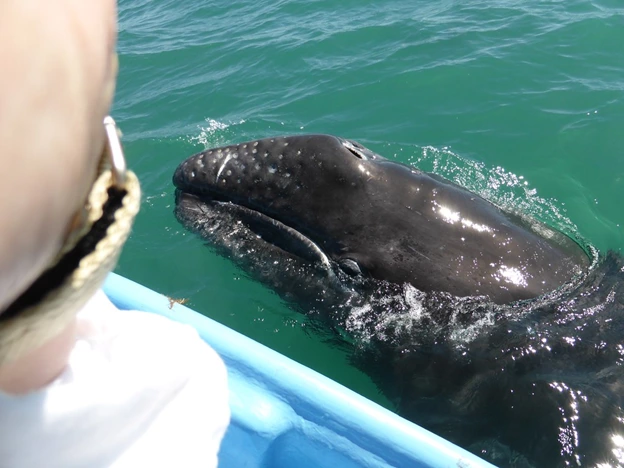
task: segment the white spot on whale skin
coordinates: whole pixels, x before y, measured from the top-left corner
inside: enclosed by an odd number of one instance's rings
[[[258,146],[258,141],[257,141],[253,143],[253,146],[256,147]]]
[[[272,174],[275,174],[277,170],[277,167],[274,165],[270,165],[268,169],[268,172]]]

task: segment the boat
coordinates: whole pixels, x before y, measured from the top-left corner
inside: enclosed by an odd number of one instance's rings
[[[480,468],[493,466],[467,451],[376,404],[332,380],[241,334],[152,290],[112,272],[104,283],[104,292],[119,309],[148,311],[193,326],[207,343],[221,355],[228,370],[230,397],[231,420],[219,453],[219,468],[247,468],[392,467]]]

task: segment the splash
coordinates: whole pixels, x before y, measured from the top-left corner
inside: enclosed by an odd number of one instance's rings
[[[382,287],[378,292],[378,297],[373,298],[361,306],[353,307],[346,320],[346,330],[357,337],[362,343],[367,344],[375,340],[386,342],[395,341],[401,334],[410,334],[431,317],[424,306],[423,301],[424,294],[409,284],[404,289],[390,293]]]
[[[533,218],[543,222],[564,233],[589,249],[580,238],[578,227],[566,216],[564,206],[555,200],[540,197],[537,192],[523,176],[512,173],[501,167],[488,168],[484,163],[465,158],[453,152],[447,146],[441,149],[430,146],[424,146],[419,154],[409,159],[409,163],[414,165],[422,170],[429,171],[442,176],[465,188],[478,194],[504,210],[518,215],[528,222]]]
[[[227,130],[232,126],[244,124],[246,121],[242,119],[236,122],[225,123],[207,117],[205,120],[207,126],[198,125],[199,130],[200,130],[198,135],[189,137],[189,142],[196,144],[198,143],[204,146],[205,149],[218,146],[224,146],[229,142],[230,138],[229,132]]]

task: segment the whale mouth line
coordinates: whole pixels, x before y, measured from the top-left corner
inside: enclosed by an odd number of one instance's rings
[[[197,195],[177,188],[175,194],[177,204],[183,201],[188,206],[196,205],[194,209],[201,211],[204,206],[217,206],[233,215],[243,223],[252,231],[265,241],[313,263],[320,265],[324,269],[331,269],[331,261],[322,249],[311,239],[296,229],[262,212],[239,203],[225,197],[213,196],[213,193]]]

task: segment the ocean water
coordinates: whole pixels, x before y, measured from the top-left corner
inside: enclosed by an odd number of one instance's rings
[[[304,318],[284,305],[276,295],[251,280],[182,227],[173,216],[173,171],[183,159],[206,148],[270,136],[297,133],[329,133],[353,139],[382,155],[445,176],[507,208],[522,210],[602,251],[624,252],[624,6],[620,0],[479,0],[426,2],[418,0],[367,1],[289,0],[277,1],[119,0],[119,44],[120,70],[113,114],[123,132],[127,159],[142,182],[143,205],[116,272],[170,296],[187,300],[187,305],[334,379],[389,408],[394,408],[367,376],[350,364],[349,352],[310,330]]]

